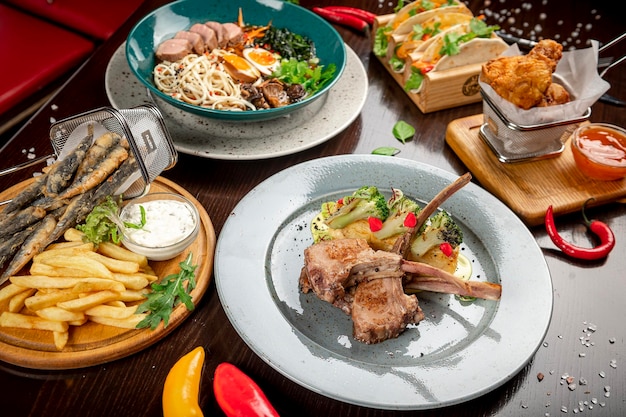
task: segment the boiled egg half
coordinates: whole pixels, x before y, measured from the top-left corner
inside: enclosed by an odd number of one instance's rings
[[[241,82],[253,82],[261,77],[259,70],[247,60],[240,56],[232,53],[225,53],[220,56],[223,60],[226,71],[235,79]]]
[[[260,47],[243,48],[243,56],[259,70],[263,74],[269,76],[280,66],[280,56],[265,49]]]

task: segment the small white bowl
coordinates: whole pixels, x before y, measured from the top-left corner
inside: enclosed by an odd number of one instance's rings
[[[146,256],[149,260],[160,261],[172,259],[182,253],[197,237],[200,227],[200,219],[197,207],[186,198],[178,194],[161,192],[152,193],[130,200],[123,206],[120,216],[123,221],[138,224],[140,220],[140,207],[144,207],[146,214],[146,224],[140,229],[126,228],[122,238],[122,244],[128,249],[136,253]]]

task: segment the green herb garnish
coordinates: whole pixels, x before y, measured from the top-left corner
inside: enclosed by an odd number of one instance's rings
[[[498,25],[488,25],[482,20],[476,18],[472,18],[469,23],[469,32],[463,34],[452,32],[444,35],[443,44],[439,52],[442,55],[447,55],[452,56],[458,54],[460,51],[460,45],[469,41],[475,38],[487,38],[491,37],[492,33],[500,28]]]
[[[333,63],[328,64],[326,67],[319,65],[311,67],[307,62],[293,59],[283,60],[280,66],[272,75],[287,84],[301,84],[310,96],[322,88],[333,77],[337,66]]]
[[[153,331],[162,320],[165,328],[168,326],[170,316],[174,308],[183,302],[189,311],[193,311],[195,306],[191,297],[190,292],[196,287],[195,274],[195,270],[198,266],[192,266],[192,253],[190,252],[185,260],[179,263],[180,271],[178,274],[171,274],[165,277],[160,282],[151,284],[152,292],[146,295],[147,300],[138,306],[136,314],[148,312],[148,315],[136,325],[136,328],[143,328],[150,327]]]
[[[400,120],[394,126],[392,131],[395,138],[404,144],[408,140],[414,136],[415,132],[415,128],[409,124],[404,121]]]
[[[95,207],[86,218],[84,223],[76,226],[76,228],[84,233],[87,240],[97,245],[103,242],[111,241],[117,244],[121,239],[121,234],[124,228],[142,229],[146,222],[145,208],[140,205],[141,220],[138,224],[122,221],[119,216],[120,211],[121,195],[117,203],[111,196],[107,196],[106,200]]]
[[[389,156],[394,156],[399,153],[400,153],[400,150],[394,147],[381,147],[374,149],[371,154]]]

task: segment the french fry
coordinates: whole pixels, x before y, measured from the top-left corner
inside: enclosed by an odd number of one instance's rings
[[[144,275],[140,273],[136,274],[129,274],[113,273],[113,279],[123,284],[127,289],[134,290],[138,290],[147,287],[152,281],[148,280]]]
[[[113,277],[112,272],[104,265],[96,260],[81,256],[57,255],[51,257],[47,257],[42,260],[38,260],[37,262],[42,262],[49,265],[57,267],[63,267],[82,270],[86,272],[90,276],[95,277],[112,279]]]
[[[131,329],[135,329],[138,323],[145,318],[148,314],[143,313],[141,314],[134,314],[127,318],[121,319],[117,319],[98,316],[90,316],[89,319],[90,320],[97,323],[109,326]]]
[[[71,326],[81,326],[85,324],[88,320],[87,316],[83,316],[85,317],[80,320],[68,321],[67,323]]]
[[[126,290],[120,293],[119,300],[126,302],[132,302],[143,301],[146,297],[147,292],[146,288],[141,290]]]
[[[137,305],[131,306],[122,306],[124,307],[105,305],[99,305],[89,309],[84,312],[86,316],[94,316],[111,318],[118,319],[124,319],[129,317],[133,315],[137,309]]]
[[[17,313],[8,312],[4,311],[0,316],[0,326],[5,327],[44,330],[56,332],[67,332],[69,327],[66,322],[49,320],[37,316],[33,316]]]
[[[146,257],[142,255],[137,254],[123,247],[110,242],[103,242],[98,245],[97,252],[103,255],[116,259],[138,263],[140,267],[144,268],[148,265],[148,261]]]
[[[53,338],[55,346],[57,350],[62,350],[66,345],[69,339],[69,332],[67,331],[62,332],[54,331],[53,334]]]
[[[83,242],[84,234],[83,232],[75,228],[70,228],[64,232],[64,238],[66,241]]]
[[[127,290],[123,283],[115,280],[110,279],[98,278],[89,278],[79,278],[77,283],[72,287],[72,291],[78,293],[86,293],[107,290],[119,292]]]
[[[110,301],[102,305],[104,305],[118,307],[126,307],[126,303],[120,300],[112,300],[114,301]]]
[[[36,311],[37,316],[50,320],[57,321],[64,321],[66,322],[82,320],[85,318],[85,314],[81,312],[70,311],[56,306],[51,306]]]
[[[89,294],[83,297],[57,303],[58,307],[72,311],[83,311],[93,307],[113,300],[120,299],[120,292],[105,290]]]
[[[95,250],[94,244],[90,242],[84,243],[71,247],[65,247],[54,249],[48,249],[34,256],[33,259],[34,262],[41,262],[48,263],[44,260],[61,256],[72,256],[79,257],[83,255],[85,251],[92,252]]]
[[[28,290],[26,289],[28,288],[24,287],[11,283],[0,289],[0,303],[10,299],[21,292]]]
[[[9,302],[8,311],[13,312],[17,312],[21,311],[25,304],[25,300],[36,292],[36,288],[29,288],[17,294],[11,298]]]
[[[106,266],[109,270],[113,272],[126,273],[130,274],[135,273],[139,271],[140,267],[139,263],[132,261],[121,260],[113,258],[111,258],[95,252],[88,252],[84,255],[89,258],[101,263]]]
[[[30,297],[25,300],[25,305],[28,309],[32,311],[36,311],[42,308],[53,306],[60,302],[64,302],[70,300],[78,298],[78,293],[71,292],[71,289],[67,289],[65,290],[60,290],[47,293],[38,293]]]
[[[46,250],[56,250],[60,249],[77,248],[81,248],[84,243],[85,242],[77,241],[69,241],[65,242],[57,242],[49,244],[46,248]]]
[[[13,276],[9,278],[11,283],[28,288],[51,289],[58,289],[71,288],[80,282],[81,278],[65,277],[53,277],[37,275],[24,275],[22,276]]]
[[[60,267],[51,266],[44,263],[38,262],[33,262],[30,269],[30,275],[44,275],[54,277],[84,277],[89,276],[87,272],[83,270],[70,268]]]

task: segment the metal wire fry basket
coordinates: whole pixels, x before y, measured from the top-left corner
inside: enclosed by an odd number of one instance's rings
[[[137,161],[139,169],[121,188],[117,193],[123,193],[124,198],[133,198],[145,193],[150,183],[163,171],[171,168],[177,163],[177,154],[169,133],[164,123],[162,114],[156,106],[148,104],[128,109],[117,109],[106,107],[93,110],[61,120],[52,124],[49,133],[52,145],[56,154],[60,159],[66,153],[74,148],[85,135],[75,134],[81,129],[90,124],[96,125],[108,131],[116,133],[127,139],[133,156]]]

